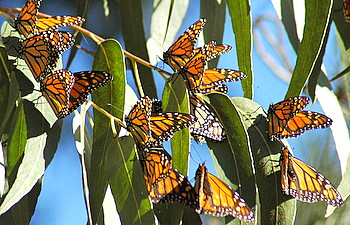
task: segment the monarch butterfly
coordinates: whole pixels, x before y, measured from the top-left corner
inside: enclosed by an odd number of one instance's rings
[[[343,9],[344,17],[346,22],[350,22],[350,1],[348,0],[343,0]]]
[[[158,181],[164,178],[169,174],[171,169],[172,169],[171,157],[166,151],[163,147],[156,147],[158,148],[152,147],[154,148],[145,148],[141,153],[140,159],[141,165],[146,183],[147,190],[150,192],[152,187]]]
[[[74,43],[74,38],[71,34],[67,32],[53,31],[46,31],[41,33],[36,34],[24,40],[20,40],[20,44],[19,57],[25,60],[36,81],[40,81],[56,67],[57,62],[59,58],[59,54],[71,47]]]
[[[41,0],[27,0],[26,4],[25,4],[15,20],[15,26],[18,31],[22,34],[27,37],[30,33],[31,34],[33,29],[34,29],[37,18],[38,9],[39,9],[41,2]]]
[[[35,32],[39,32],[47,30],[54,30],[59,28],[60,27],[64,26],[77,25],[81,25],[85,20],[85,19],[80,17],[66,16],[57,16],[53,17],[49,17],[41,18],[37,19],[36,25],[34,30],[34,34]]]
[[[42,18],[38,19],[37,17],[38,11],[42,0],[27,0],[26,4],[23,7],[21,11],[15,20],[15,26],[18,31],[26,37],[33,33],[44,31],[49,29],[54,30],[58,28],[63,26],[67,26],[75,24],[81,24],[86,20],[80,17],[62,16]]]
[[[187,86],[188,90],[193,91],[196,89],[198,89],[201,83],[203,76],[207,59],[207,58],[211,57],[211,53],[213,49],[215,46],[215,41],[211,41],[200,49],[197,53],[190,58],[186,63],[178,72],[183,78]]]
[[[309,98],[304,96],[299,96],[282,101],[275,104],[271,104],[268,110],[268,135],[270,140],[283,138],[294,137],[299,136],[307,130],[313,129],[324,128],[328,127],[332,124],[332,120],[326,116],[322,114],[314,112],[306,111],[301,111],[309,102]]]
[[[132,133],[134,139],[136,144],[140,147],[141,147],[145,146],[149,144],[149,140],[151,136],[150,121],[152,103],[151,99],[147,96],[140,98],[132,108],[129,113],[125,118],[126,126],[127,126],[127,130]]]
[[[192,57],[194,48],[195,45],[198,37],[204,26],[206,22],[206,18],[202,18],[189,27],[169,48],[166,52],[163,53],[163,61],[166,63],[175,71],[179,70],[181,67],[185,65],[188,60]]]
[[[76,109],[83,103],[84,103],[88,96],[90,94],[95,90],[96,90],[106,85],[112,81],[113,80],[113,76],[109,73],[102,71],[81,71],[83,72],[79,72],[73,73],[74,79],[74,84],[73,84],[69,94],[69,103],[68,105],[69,113]]]
[[[196,119],[191,115],[183,113],[155,113],[151,115],[153,100],[146,96],[142,98],[137,102],[131,110],[129,114],[125,119],[128,131],[132,133],[135,141],[138,146],[142,148],[147,147],[154,146],[158,146],[162,144],[162,142],[169,140],[175,132],[191,125]],[[155,109],[158,111],[161,109]]]
[[[190,114],[196,116],[197,120],[190,128],[190,132],[194,139],[198,142],[205,142],[205,137],[211,139],[215,141],[223,141],[225,138],[225,131],[222,124],[217,117],[209,108],[201,97],[197,93],[189,96],[190,106]]]
[[[74,76],[68,71],[63,70],[59,70],[46,77],[41,81],[40,85],[40,89],[43,95],[47,100],[54,112],[58,118],[63,118],[69,114],[68,106],[69,98],[69,93],[73,85],[74,81]]]
[[[198,207],[198,201],[197,196],[192,186],[189,182],[188,179],[172,167],[171,157],[162,146],[155,148],[146,148],[142,151],[140,159],[141,165],[142,166],[147,189],[150,193],[150,198],[153,203],[160,203],[179,202],[191,207],[196,208]]]
[[[204,164],[200,164],[196,172],[196,177],[195,190],[198,196],[199,202],[199,208],[195,210],[200,214],[208,214],[216,216],[222,216],[231,215],[243,221],[248,222],[254,222],[255,218],[253,212],[239,195],[239,194],[230,187],[215,176],[207,171],[207,169]]]
[[[292,156],[287,147],[284,147],[281,154],[280,164],[281,170],[281,179],[282,189],[285,194],[290,195],[297,199],[301,201],[310,203],[318,201],[324,201],[328,204],[336,207],[342,205],[343,201],[341,196],[336,189],[323,175],[318,172],[313,168],[302,161]]]
[[[150,141],[154,144],[152,145],[159,145],[163,142],[168,140],[172,137],[175,132],[187,127],[188,127],[196,121],[196,118],[190,114],[180,113],[172,112],[174,113],[160,113],[151,115],[150,119],[151,137]]]
[[[198,207],[198,200],[197,195],[194,189],[186,177],[184,176],[174,168],[172,168],[167,176],[160,180],[155,183],[151,189],[150,194],[151,201],[154,203],[164,203],[179,202],[184,204],[192,208]]]
[[[227,93],[227,87],[220,90],[221,84],[226,83],[224,82],[238,81],[246,78],[247,76],[246,74],[240,71],[233,70],[229,69],[205,69],[203,77],[200,85],[198,89],[194,89],[193,92],[206,93],[208,93],[213,90],[225,93]]]
[[[93,91],[109,83],[112,79],[112,75],[106,72],[98,71],[88,71],[73,73],[67,70],[58,70],[53,73],[48,75],[40,82],[41,86],[41,91],[47,100],[54,112],[58,118],[63,118],[70,114],[74,110],[80,106],[86,99],[89,94]]]

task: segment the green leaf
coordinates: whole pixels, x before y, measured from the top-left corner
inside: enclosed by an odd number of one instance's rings
[[[93,65],[93,70],[104,71],[111,73],[113,75],[113,79],[111,83],[105,87],[95,91],[92,95],[94,102],[105,109],[113,115],[118,118],[122,119],[123,115],[125,98],[125,88],[126,84],[125,69],[124,55],[121,46],[117,40],[111,39],[107,39],[107,40],[99,44],[95,57]],[[95,115],[100,114],[95,110]],[[110,102],[111,106],[105,107],[109,104]]]
[[[188,9],[189,0],[165,1],[158,0],[153,2],[153,9],[151,22],[150,27],[150,37],[147,41],[147,47],[149,54],[151,64],[155,64],[159,62],[159,57],[162,56],[164,51],[173,43],[175,38],[178,33],[185,16]],[[166,19],[158,19],[160,18],[168,18]]]
[[[200,17],[203,18],[207,18],[207,22],[203,31],[205,43],[206,43],[212,40],[215,40],[217,44],[221,44],[223,39],[224,28],[226,15],[226,1],[208,0],[206,1],[200,1]],[[217,65],[219,60],[218,58],[212,60],[208,62],[208,68],[212,68],[217,67]]]
[[[174,75],[171,80],[166,83],[163,94],[163,112],[174,112],[189,113],[189,108],[187,90],[182,76]],[[171,140],[173,166],[186,176],[188,171],[189,152],[190,146],[190,138],[189,129],[187,128],[176,132]]]
[[[140,0],[117,0],[121,16],[120,19],[121,19],[122,31],[125,44],[127,50],[133,54],[147,61],[149,61],[148,53],[147,52],[145,34],[143,24],[143,20],[142,5]],[[146,95],[152,98],[156,98],[157,94],[152,72],[150,68],[143,66],[139,66],[138,69],[139,69],[140,79],[143,90]]]
[[[35,210],[39,195],[41,191],[42,184],[41,180],[34,185],[34,186],[27,195],[24,196],[17,204],[13,206],[9,212],[10,213],[12,214],[12,217],[15,225],[22,225],[30,224],[30,222]]]
[[[225,182],[234,184],[232,187],[236,190],[238,186],[238,191],[242,197],[246,200],[247,204],[251,207],[255,205],[255,188],[254,177],[252,167],[252,161],[247,131],[246,131],[241,118],[234,103],[226,95],[217,93],[207,95],[211,110],[217,115],[224,127],[226,132],[226,140],[220,143],[214,142],[208,142],[208,147],[213,151],[210,151],[213,159],[217,175],[221,179]]]
[[[295,67],[289,86],[288,90],[285,96],[285,99],[292,97],[299,96],[302,92],[305,85],[311,74],[315,68],[315,64],[320,54],[323,43],[326,39],[327,28],[329,25],[332,6],[332,0],[311,0],[305,2],[306,13],[305,18],[305,24],[302,43],[301,42]]]
[[[293,224],[295,213],[295,200],[288,196],[283,194],[281,188],[281,175],[279,167],[279,158],[282,147],[279,142],[273,142],[269,141],[266,133],[267,127],[266,114],[262,107],[249,99],[241,98],[232,98],[232,101],[242,116],[242,120],[249,135],[249,143],[254,161],[254,164],[256,176],[255,177],[258,190],[259,203],[259,213],[257,217],[261,220],[261,224]]]
[[[27,140],[27,131],[26,120],[23,107],[23,103],[22,101],[16,110],[16,111],[12,121],[12,124],[9,137],[9,143],[7,153],[7,163],[6,172],[8,177],[11,174],[12,170],[17,164],[19,160],[22,156],[25,149],[26,144]]]
[[[251,13],[250,4],[249,0],[243,0],[241,1],[227,1],[228,7],[235,36],[235,40],[237,52],[239,69],[248,75],[247,79],[242,80],[242,88],[244,92],[244,97],[251,99],[253,98],[253,84],[252,61],[252,34]]]
[[[93,146],[92,144],[91,165],[88,178],[90,195],[91,211],[93,223],[103,223],[102,205],[106,190],[108,180],[111,176],[110,171],[106,169],[111,162],[106,156],[113,142],[114,134],[112,133],[110,119],[103,115],[94,108]],[[92,94],[92,98],[95,103],[115,116],[119,118],[123,116],[124,101],[126,80],[125,79],[125,73],[124,58],[120,44],[115,40],[110,39],[105,41],[100,44],[97,50],[93,65],[93,70],[110,72],[113,76],[113,81],[108,85],[97,90]],[[111,105],[107,106],[109,102]]]
[[[23,159],[19,167],[16,179],[6,196],[0,207],[0,215],[4,214],[8,210],[15,204],[25,195],[29,192],[41,177],[43,176],[45,167],[44,152],[45,144],[43,144],[47,138],[47,133],[42,134],[28,139],[25,150]]]
[[[8,103],[8,97],[10,85],[10,71],[9,64],[5,47],[2,42],[2,38],[0,41],[0,91],[0,124],[2,124],[7,109]]]
[[[163,92],[163,96],[162,100],[164,112],[174,112],[189,113],[189,108],[187,90],[182,76],[175,74],[167,81]],[[186,177],[188,173],[189,160],[190,142],[190,137],[189,130],[190,129],[186,128],[176,132],[171,140],[172,157],[173,167],[177,169]],[[156,214],[158,219],[161,223],[176,224],[180,224],[183,217],[184,211],[184,206],[180,204],[162,205],[160,204],[155,206]]]
[[[134,146],[134,142],[131,137],[124,137],[122,138],[116,138],[111,145],[111,150],[113,151],[114,157],[109,156],[108,160],[113,162],[108,169],[111,171],[112,175],[109,181],[122,224],[155,224],[154,216],[143,176],[139,161],[136,158],[136,154]]]

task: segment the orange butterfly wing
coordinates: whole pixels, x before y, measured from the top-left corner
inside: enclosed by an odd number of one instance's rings
[[[189,96],[190,106],[190,114],[196,116],[197,120],[194,124],[190,126],[190,132],[194,139],[198,142],[205,142],[204,137],[211,139],[215,141],[223,141],[225,138],[225,131],[222,124],[217,117],[209,108],[201,97],[197,93]]]
[[[26,63],[33,75],[36,81],[42,80],[45,76],[53,71],[56,66],[57,62],[59,58],[59,54],[66,50],[74,44],[74,39],[72,35],[67,32],[48,31],[36,34],[24,40],[20,40],[20,44],[19,57],[23,59]]]
[[[170,47],[163,55],[163,61],[166,63],[175,71],[179,70],[181,67],[185,65],[188,60],[192,57],[193,53],[194,46],[196,43],[198,37],[204,26],[206,22],[205,18],[199,20],[189,27]]]
[[[181,113],[159,113],[157,114],[151,115],[150,119],[151,135],[151,141],[153,145],[159,145],[163,142],[168,140],[172,137],[175,132],[180,130],[191,125],[196,120],[195,117],[189,114]]]
[[[314,112],[306,111],[301,111],[309,102],[309,97],[294,97],[278,103],[274,105],[270,105],[268,112],[268,135],[271,140],[276,139],[293,137],[297,137],[303,133],[307,130],[324,128],[328,127],[332,124],[332,120],[326,116],[322,114]]]
[[[69,93],[72,86],[74,82],[74,78],[73,74],[69,71],[65,70],[56,71],[43,79],[40,83],[40,89],[43,95],[47,100],[53,110],[55,114],[58,118],[62,118],[66,117],[69,113],[68,109]]]
[[[192,186],[189,182],[188,179],[181,174],[176,169],[172,168],[171,157],[165,150],[165,149],[161,147],[159,148],[146,148],[140,152],[142,156],[140,158],[141,165],[143,169],[147,190],[151,193],[149,193],[152,203],[164,203],[179,202],[184,204],[190,207],[197,208],[198,204],[197,196]]]
[[[150,192],[152,188],[153,185],[160,180],[164,178],[169,174],[172,167],[171,160],[171,156],[166,152],[164,148],[160,147],[162,148],[151,148],[147,149],[147,148],[142,151],[140,151],[141,153],[140,161],[146,183],[147,190]]]
[[[344,17],[346,22],[350,22],[350,1],[348,0],[343,0],[343,9]]]
[[[209,61],[216,58],[221,55],[230,51],[232,48],[231,46],[222,44],[215,44],[215,46],[213,47],[206,60]],[[193,55],[197,54],[200,50],[201,52],[201,48],[197,48],[193,50]],[[210,41],[208,44],[212,44]]]
[[[314,112],[306,111],[301,111],[289,120],[287,124],[283,130],[281,134],[281,138],[295,137],[299,136],[307,130],[315,129],[319,129],[329,127],[332,123],[332,119],[322,114]]]
[[[301,201],[310,203],[318,201],[324,201],[328,204],[336,207],[342,205],[343,201],[341,196],[334,186],[324,176],[318,172],[313,168],[302,161],[292,156],[287,147],[284,147],[281,154],[280,167],[281,165],[281,179],[282,189],[285,194],[290,195],[297,199]]]
[[[268,116],[267,114],[268,122],[268,135],[271,140],[275,138],[280,138],[280,136],[288,122],[288,121],[304,108],[306,107],[306,106],[309,102],[309,98],[304,96],[299,96],[301,97],[296,97],[288,99],[284,101],[279,102],[275,104],[271,104],[268,110]]]
[[[203,76],[205,68],[207,58],[210,57],[211,52],[215,46],[215,43],[216,42],[212,41],[202,47],[200,51],[199,51],[194,55],[190,59],[178,72],[183,78],[187,86],[188,90],[193,91],[194,93],[195,89],[198,89],[202,81]]]
[[[229,69],[206,69],[204,72],[203,78],[201,82],[200,87],[195,91],[205,94],[203,93],[208,93],[213,90],[226,93],[223,91],[218,90],[218,88],[222,87],[222,84],[226,82],[239,81],[246,78],[247,76],[246,74],[240,71],[233,70]]]
[[[40,6],[41,2],[41,0],[27,0],[27,1],[20,12],[15,20],[15,26],[18,31],[18,32],[27,37],[28,35],[32,33],[36,23],[38,10]]]
[[[154,203],[164,203],[179,202],[184,204],[190,207],[194,208],[198,207],[198,200],[197,195],[194,189],[186,177],[185,177],[179,172],[174,168],[172,168],[167,176],[160,180],[155,183],[151,189],[150,194],[151,201]]]
[[[215,176],[206,171],[207,169],[204,164],[200,164],[200,165],[196,172],[196,180],[195,189],[199,199],[199,208],[195,210],[201,214],[208,214],[216,216],[222,216],[231,215],[243,221],[248,222],[252,222],[255,220],[253,212],[239,195],[238,193]]]
[[[74,84],[71,89],[70,93],[69,104],[69,111],[71,112],[76,109],[83,103],[84,103],[88,96],[90,94],[95,90],[102,87],[106,85],[113,80],[113,76],[110,74],[106,72],[102,71],[84,71],[82,72],[78,72],[73,74],[74,78]]]
[[[85,20],[85,19],[80,17],[66,16],[57,16],[55,17],[40,18],[36,20],[34,32],[39,32],[47,30],[55,30],[63,26],[68,26],[76,24],[77,25],[81,25]]]
[[[135,141],[136,145],[142,148],[144,146],[149,144],[151,135],[150,120],[152,103],[151,99],[147,96],[146,96],[144,97],[143,97],[139,100],[137,102],[130,111],[128,115],[128,116],[125,117],[125,121],[127,126],[127,130],[132,133],[133,137]]]

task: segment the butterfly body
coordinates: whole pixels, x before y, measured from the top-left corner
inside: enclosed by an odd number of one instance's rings
[[[281,168],[281,180],[282,190],[285,194],[290,195],[297,199],[301,201],[310,203],[318,201],[325,201],[326,203],[336,207],[342,205],[343,201],[341,196],[331,183],[331,182],[313,168],[302,161],[292,156],[287,147],[284,147],[281,154],[280,164]]]

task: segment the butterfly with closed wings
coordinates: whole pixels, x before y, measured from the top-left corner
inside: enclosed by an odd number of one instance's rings
[[[194,124],[190,126],[190,132],[194,139],[195,140],[200,143],[205,142],[205,138],[208,138],[214,141],[223,141],[226,137],[224,128],[219,119],[206,104],[201,96],[197,94],[193,94],[189,96],[190,106],[190,114],[196,116],[197,120]],[[222,86],[225,87],[227,86]]]
[[[254,222],[255,220],[253,211],[249,207],[236,191],[212,174],[208,172],[206,167],[204,164],[200,164],[196,172],[196,177],[195,190],[198,196],[199,202],[199,208],[195,210],[200,214],[208,214],[216,216],[222,216],[231,215],[243,221],[248,222]]]
[[[164,148],[160,147],[161,148],[154,148],[144,149],[140,160],[146,182],[146,186],[150,194],[151,201],[154,203],[166,203],[177,202],[182,203],[190,207],[194,208],[198,208],[198,199],[193,187],[189,182],[188,179],[179,172],[174,168],[172,168],[171,156],[168,154]]]
[[[331,183],[331,182],[313,168],[302,161],[292,156],[287,147],[284,147],[281,153],[280,163],[281,171],[281,178],[282,190],[285,194],[290,195],[297,199],[301,201],[310,203],[318,201],[323,201],[330,205],[337,207],[342,205],[343,201],[341,196],[334,186]]]

